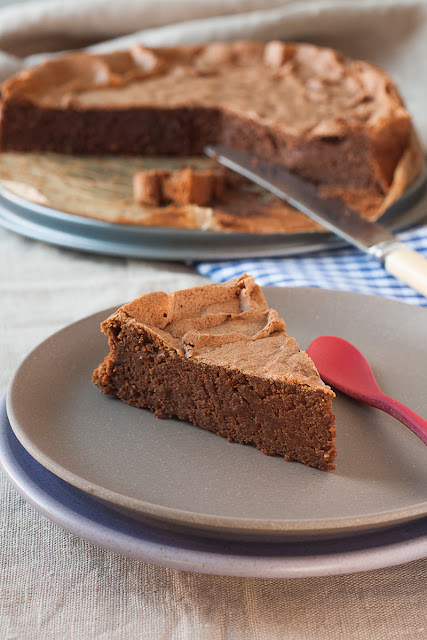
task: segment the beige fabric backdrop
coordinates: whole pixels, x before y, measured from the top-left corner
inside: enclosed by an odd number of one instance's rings
[[[426,598],[427,560],[397,567],[346,576],[299,579],[242,579],[199,575],[159,568],[110,553],[70,535],[40,515],[16,494],[4,477],[0,475],[0,640],[101,639],[271,639],[314,640],[333,639],[396,639],[419,640],[427,638]],[[39,59],[41,52],[120,37],[118,41],[95,45],[95,51],[127,46],[130,41],[158,44],[240,37],[302,39],[331,44],[352,55],[368,58],[385,66],[395,76],[427,147],[427,12],[425,2],[354,0],[283,1],[225,0],[215,2],[150,0],[112,2],[105,0],[33,2],[0,10],[0,72],[2,77]],[[86,255],[30,241],[0,228],[0,389],[4,389],[18,362],[44,338],[70,322],[105,307],[128,300],[144,290],[184,288],[202,280],[189,266]]]

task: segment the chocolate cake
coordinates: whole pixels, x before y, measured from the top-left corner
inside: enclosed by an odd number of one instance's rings
[[[101,55],[79,52],[52,59],[36,67],[25,70],[3,83],[0,126],[0,148],[4,151],[50,151],[69,154],[199,155],[207,143],[219,143],[257,154],[284,166],[317,185],[329,197],[339,197],[371,219],[378,216],[420,172],[423,160],[409,116],[394,84],[385,72],[367,62],[353,61],[330,49],[304,44],[290,44],[275,41],[265,44],[253,42],[212,43],[207,45],[152,48],[137,46],[130,50]]]
[[[215,203],[220,198],[224,191],[225,176],[224,171],[211,169],[203,170],[196,170],[188,167],[172,171],[160,170],[150,170],[136,173],[133,177],[133,185],[134,199],[137,203],[157,206],[171,202],[181,205],[197,204],[201,206]]]
[[[123,306],[100,326],[109,339],[110,352],[93,374],[93,381],[103,393],[113,395],[133,406],[153,410],[157,417],[175,417],[226,437],[230,441],[252,444],[266,454],[283,456],[288,461],[298,461],[323,470],[334,469],[335,448],[334,443],[335,432],[332,408],[333,391],[322,382],[312,361],[286,332],[285,323],[275,310],[270,309],[261,290],[252,277],[246,276],[226,283],[206,285],[176,292],[169,295],[163,292],[148,293]]]

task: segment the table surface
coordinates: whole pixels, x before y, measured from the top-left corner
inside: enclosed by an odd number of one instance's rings
[[[357,574],[315,578],[273,579],[236,578],[199,574],[158,567],[105,550],[62,530],[27,504],[0,473],[0,637],[9,640],[139,639],[208,640],[336,640],[425,640],[427,636],[426,596],[427,560]],[[355,3],[315,3],[239,2],[169,3],[165,0],[143,3],[128,1],[119,5],[108,0],[36,3],[2,9],[0,17],[0,73],[3,78],[24,65],[17,57],[55,47],[68,31],[68,42],[93,39],[99,40],[143,28],[142,41],[154,44],[233,37],[302,39],[309,34],[311,40],[337,47],[349,55],[370,59],[388,69],[396,79],[411,110],[423,143],[427,145],[427,123],[425,69],[427,38],[427,9],[422,1],[368,0],[356,7]],[[183,288],[205,281],[185,264],[106,257],[69,251],[21,237],[0,227],[0,393],[5,389],[14,370],[31,349],[57,330],[89,314],[132,298],[144,291]],[[224,15],[241,11],[241,16]]]

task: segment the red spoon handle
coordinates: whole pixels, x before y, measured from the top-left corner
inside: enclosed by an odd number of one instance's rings
[[[375,398],[375,406],[393,416],[404,424],[426,444],[427,444],[427,421],[419,415],[398,401],[384,394]]]

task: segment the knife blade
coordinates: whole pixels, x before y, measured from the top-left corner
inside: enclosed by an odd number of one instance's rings
[[[385,228],[376,222],[371,222],[363,218],[360,213],[350,208],[339,199],[322,198],[315,186],[293,174],[284,168],[273,164],[257,156],[219,145],[207,145],[204,150],[206,154],[222,165],[236,172],[268,190],[340,237],[381,262],[389,273],[427,297],[427,261],[422,255],[407,247]]]

